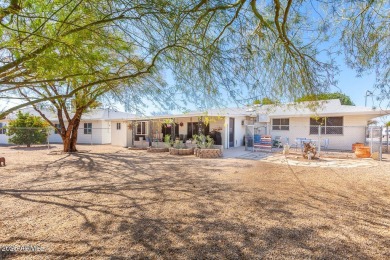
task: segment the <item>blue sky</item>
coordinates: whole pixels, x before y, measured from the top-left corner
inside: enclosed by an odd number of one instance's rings
[[[334,91],[340,91],[348,95],[357,106],[365,106],[365,96],[367,90],[373,91],[375,82],[375,76],[373,73],[359,77],[356,76],[356,72],[342,65],[340,74],[338,77],[338,87],[331,90]],[[370,107],[374,106],[378,106],[378,102],[376,101],[374,95],[374,105],[370,96],[367,99],[367,106]]]

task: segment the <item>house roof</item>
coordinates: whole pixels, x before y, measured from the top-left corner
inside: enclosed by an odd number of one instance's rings
[[[312,102],[314,101],[276,105],[267,105],[251,108],[224,108],[212,109],[205,111],[196,111],[180,114],[170,114],[154,116],[141,116],[129,113],[117,111],[110,109],[95,109],[83,114],[82,120],[144,120],[153,119],[176,118],[207,116],[235,117],[238,116],[254,116],[257,114],[262,114],[272,118],[279,117],[328,116],[359,115],[366,116],[369,118],[373,118],[390,114],[390,110],[384,110],[358,106],[341,105],[340,100],[336,99],[331,100],[321,101]],[[51,121],[58,121],[56,114],[48,110],[42,111]],[[33,108],[27,108],[22,110],[22,112],[28,112],[31,114],[39,116],[39,115]],[[15,112],[7,116],[6,120],[13,119],[17,116]]]
[[[117,111],[110,109],[95,109],[84,113],[81,118],[83,120],[128,120],[138,118],[136,115],[129,113]],[[54,121],[54,122],[59,120],[56,114],[49,110],[42,110],[42,112],[49,120]],[[32,108],[30,107],[20,110],[20,111],[24,113],[28,113],[32,115],[39,116],[41,115],[36,111]],[[16,112],[9,114],[6,118],[6,120],[9,120],[17,118],[16,117],[17,112]]]
[[[82,119],[83,120],[129,120],[139,118],[139,116],[130,113],[117,111],[110,109],[96,109],[87,112],[83,114]]]
[[[174,118],[182,118],[206,116],[219,116],[223,117],[228,116],[232,117],[235,116],[247,116],[249,115],[245,108],[219,108],[217,109],[212,109],[205,111],[194,111],[188,112],[181,114],[168,114],[164,115],[152,116],[140,117],[140,119],[155,119]]]
[[[254,116],[257,114],[264,114],[270,117],[285,117],[330,116],[357,115],[363,115],[372,118],[390,114],[390,110],[384,110],[358,106],[342,105],[339,99],[332,99],[334,100],[313,101],[275,105],[267,105],[250,108],[228,108],[212,109],[205,112],[199,111],[195,111],[187,113],[172,115],[173,114],[146,117],[148,119],[171,118],[196,117],[199,116],[228,116],[232,117],[237,116]],[[140,118],[145,120],[145,117]]]

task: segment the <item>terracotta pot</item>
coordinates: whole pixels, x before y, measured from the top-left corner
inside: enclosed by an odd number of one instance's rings
[[[355,153],[356,157],[361,158],[370,158],[371,154],[370,151],[370,147],[364,146],[360,146],[356,147]]]
[[[352,150],[354,153],[357,147],[361,147],[365,145],[362,143],[355,143],[353,144],[352,145]]]

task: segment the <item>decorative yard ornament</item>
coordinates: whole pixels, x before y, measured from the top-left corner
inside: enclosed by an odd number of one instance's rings
[[[316,149],[314,145],[311,143],[304,143],[303,156],[305,158],[310,160],[315,158],[316,153]]]
[[[285,144],[283,147],[283,155],[288,155],[289,154],[289,150],[290,148],[289,144]]]

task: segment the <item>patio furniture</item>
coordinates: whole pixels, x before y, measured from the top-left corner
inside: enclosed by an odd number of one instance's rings
[[[329,145],[329,139],[327,138],[322,140],[324,140],[324,142],[322,146],[321,144],[321,149],[328,149]]]
[[[272,136],[268,135],[264,135],[260,137],[260,142],[256,143],[253,144],[253,151],[260,150],[267,150],[272,151]]]
[[[275,136],[273,143],[273,147],[278,148],[279,148],[283,147],[282,140],[281,136]]]
[[[295,140],[295,144],[292,144],[290,147],[292,148],[293,146],[296,150],[297,151],[299,147],[302,151],[303,147],[303,142],[307,140],[306,138],[296,138]]]

